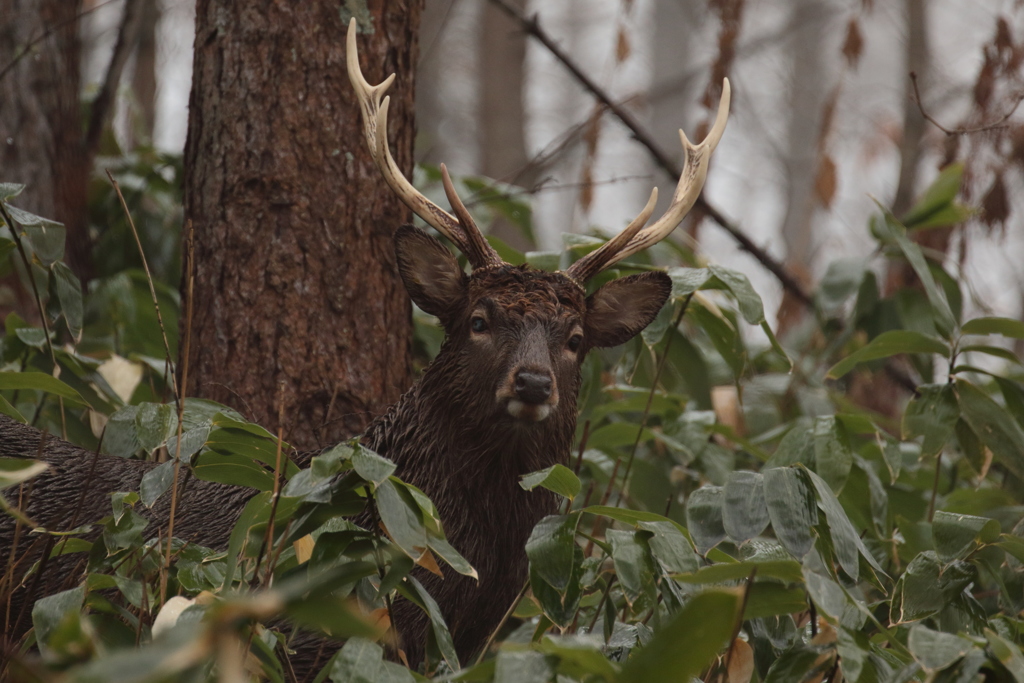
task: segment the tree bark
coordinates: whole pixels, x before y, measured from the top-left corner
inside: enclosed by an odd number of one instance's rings
[[[185,220],[193,225],[195,242],[193,311],[186,395],[209,398],[236,408],[252,419],[276,428],[279,407],[283,407],[286,440],[298,448],[325,445],[361,432],[373,417],[398,398],[410,383],[411,324],[409,302],[396,271],[391,235],[410,215],[381,179],[364,145],[358,107],[346,74],[344,48],[349,12],[329,3],[232,2],[228,0],[198,0],[188,137],[185,152]],[[399,74],[390,93],[390,145],[400,169],[411,175],[414,132],[413,100],[420,1],[384,2],[360,14],[360,56],[367,79],[376,84],[392,72]],[[183,278],[183,311],[187,311],[188,276]],[[183,340],[189,322],[183,315]]]

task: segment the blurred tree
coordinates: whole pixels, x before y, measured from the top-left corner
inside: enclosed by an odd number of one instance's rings
[[[285,412],[286,439],[299,448],[331,443],[361,432],[370,420],[401,395],[410,382],[411,325],[408,299],[396,272],[391,235],[410,215],[383,182],[364,145],[359,110],[345,72],[344,35],[351,13],[328,3],[237,3],[226,0],[200,0],[197,5],[194,70],[185,158],[185,219],[195,227],[194,296],[186,394],[218,400],[271,427],[277,424],[279,407]],[[411,176],[414,129],[413,100],[421,3],[387,2],[355,13],[360,25],[360,51],[367,80],[376,83],[397,72],[390,111],[391,149],[402,171]],[[188,277],[181,287],[187,301]]]
[[[0,143],[0,164],[5,180],[22,182],[27,187],[17,202],[25,209],[64,222],[68,230],[67,260],[80,277],[89,273],[88,241],[85,205],[89,161],[85,152],[79,95],[81,43],[77,24],[83,6],[81,0],[20,0],[3,3],[0,13]]]

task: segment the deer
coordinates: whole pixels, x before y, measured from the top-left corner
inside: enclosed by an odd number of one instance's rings
[[[703,141],[694,146],[680,129],[685,166],[666,212],[648,226],[658,195],[656,187],[642,211],[622,232],[563,271],[551,272],[504,262],[487,241],[456,192],[446,166],[441,166],[442,184],[453,213],[444,210],[413,187],[391,156],[386,133],[391,77],[371,86],[360,71],[355,19],[347,33],[347,69],[361,112],[365,142],[384,180],[401,201],[452,244],[469,262],[467,273],[449,248],[425,231],[407,224],[393,232],[399,273],[413,303],[438,319],[446,335],[439,353],[412,388],[369,426],[360,443],[397,464],[396,476],[422,489],[438,508],[448,541],[475,567],[478,579],[443,568],[440,576],[425,572],[417,574],[442,611],[461,661],[479,653],[524,586],[529,568],[524,546],[537,523],[557,511],[556,495],[541,489],[526,491],[519,485],[522,475],[569,461],[576,427],[582,364],[590,350],[624,344],[651,323],[668,300],[673,282],[659,269],[614,279],[588,294],[587,283],[598,274],[667,237],[691,210],[706,180],[710,158],[724,132],[729,113],[730,85],[725,79],[714,124]],[[136,490],[150,463],[96,454],[54,438],[42,440],[39,431],[0,415],[0,456],[41,457],[51,468],[35,479],[26,512],[51,529],[71,515],[80,523],[106,515],[111,491]],[[182,494],[175,523],[176,535],[211,547],[223,546],[251,491],[192,479]],[[414,667],[422,663],[428,618],[416,605],[399,599],[392,605],[391,621],[407,661]],[[23,615],[33,600],[75,584],[75,560],[63,556],[53,559],[48,575],[15,593],[12,613]],[[13,548],[16,526],[11,518],[0,514],[0,548]],[[160,500],[149,512],[152,529],[166,529],[170,509]],[[311,670],[314,662],[291,659],[296,670]],[[369,510],[356,518],[364,527],[374,522]],[[15,637],[27,627],[23,617],[11,630]],[[22,555],[31,562],[43,552],[39,547]],[[295,457],[306,463],[314,453]]]

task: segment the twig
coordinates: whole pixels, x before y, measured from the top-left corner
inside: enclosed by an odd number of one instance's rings
[[[186,390],[189,365],[189,353],[192,325],[194,272],[194,235],[190,219],[185,228],[186,255],[187,261],[185,272],[187,279],[187,301],[182,353],[180,364],[181,371],[180,384],[180,391],[176,388],[174,393],[183,395]],[[166,553],[161,571],[160,590],[162,604],[166,602],[167,578],[171,561],[174,523],[179,491],[178,485],[181,467],[181,444],[183,432],[183,419],[184,399],[177,401],[178,421],[176,445],[174,460],[174,468],[168,524]],[[172,381],[171,385],[176,387],[176,382]]]
[[[930,524],[933,520],[935,510],[936,500],[940,477],[941,475],[941,462],[942,454],[940,450],[937,456],[936,460],[934,481],[929,505],[928,518]]]
[[[676,180],[681,176],[681,169],[658,145],[633,116],[584,73],[540,26],[536,16],[528,17],[506,0],[492,0],[496,5],[520,24],[524,30],[536,39],[555,56],[584,88],[619,119],[630,131],[635,139],[646,148],[658,166]],[[741,229],[726,218],[718,209],[711,205],[701,195],[695,205],[734,238],[741,248],[753,256],[780,281],[783,286],[805,305],[813,306],[813,298],[803,285],[778,261],[752,241]]]
[[[748,601],[754,579],[757,573],[757,568],[755,565],[752,569],[750,574],[747,579],[739,611],[737,615],[729,647],[727,651],[724,663],[724,670],[719,679],[721,681],[727,676],[736,641],[743,623],[743,617]]]
[[[492,645],[499,632],[514,612],[521,599],[525,596],[530,584],[528,578],[500,621],[491,633],[477,657],[475,664],[479,664]]]
[[[84,139],[84,147],[88,158],[92,158],[96,152],[102,132],[109,117],[123,70],[137,42],[142,14],[141,10],[143,3],[139,0],[128,0],[125,4],[116,44],[100,91],[93,103],[86,135]]]
[[[275,517],[280,495],[281,467],[283,444],[285,401],[285,384],[283,380],[279,384],[278,409],[278,429],[273,491],[265,543],[265,553],[268,561],[267,568],[262,581],[262,585],[266,586],[269,582],[272,569],[271,562],[274,549],[274,535]],[[258,575],[260,562],[258,558],[254,572],[254,580]],[[286,536],[282,533],[282,543]]]
[[[1024,92],[1017,93],[1015,102],[1009,111],[995,122],[972,128],[960,127],[951,129],[943,125],[925,110],[920,96],[916,73],[912,71],[909,74],[913,88],[914,98],[920,112],[924,118],[948,136],[967,135],[1006,127],[1006,122],[1012,117],[1024,99]]]
[[[106,173],[118,196],[135,240],[147,279],[147,281],[153,302],[165,349],[165,353],[168,363],[172,362],[168,338],[159,305],[154,283],[142,245],[131,215],[118,183],[108,169]],[[176,383],[171,382],[177,409],[180,416],[181,410],[181,404],[180,393]],[[190,295],[189,306],[192,303]]]

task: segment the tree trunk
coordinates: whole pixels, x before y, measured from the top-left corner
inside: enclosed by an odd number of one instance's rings
[[[357,104],[345,72],[345,35],[349,14],[330,3],[231,2],[227,0],[199,0],[196,10],[196,36],[188,136],[185,152],[185,220],[195,229],[194,296],[186,394],[224,402],[272,428],[278,425],[279,404],[283,409],[286,440],[298,448],[325,445],[361,432],[373,416],[398,398],[410,383],[411,310],[396,268],[391,235],[410,215],[381,179],[365,148]],[[377,83],[393,72],[399,74],[390,92],[390,143],[399,167],[411,174],[414,133],[413,100],[420,2],[386,2],[360,15],[360,51],[367,80]],[[187,276],[183,278],[183,311],[187,311]]]
[[[156,119],[157,85],[157,32],[161,17],[162,9],[158,0],[138,0],[141,4],[141,19],[131,83],[133,98],[132,107],[133,115],[130,119],[129,135],[143,144],[152,144]]]

